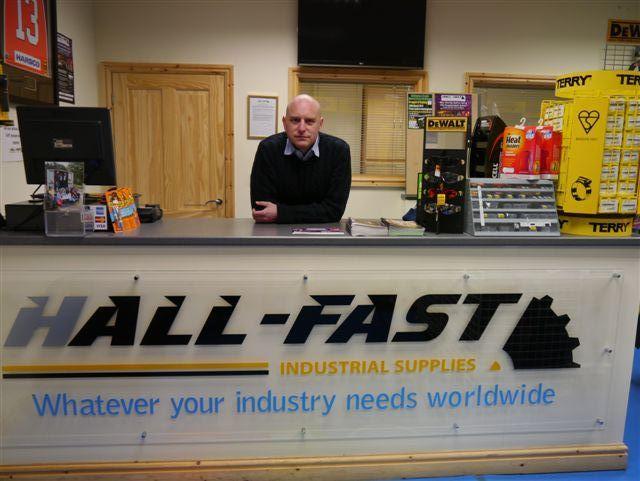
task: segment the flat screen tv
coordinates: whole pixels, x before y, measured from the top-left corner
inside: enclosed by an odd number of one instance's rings
[[[424,57],[426,10],[426,0],[298,0],[298,65],[321,65],[387,67],[421,69],[424,65]]]

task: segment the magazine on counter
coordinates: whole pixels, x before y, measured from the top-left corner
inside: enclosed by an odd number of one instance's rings
[[[342,231],[340,227],[303,227],[299,228],[292,228],[292,234],[297,235],[345,235],[344,231]]]
[[[383,224],[380,219],[368,219],[354,218],[350,217],[347,224],[347,228],[351,236],[388,236],[388,231],[387,226]]]

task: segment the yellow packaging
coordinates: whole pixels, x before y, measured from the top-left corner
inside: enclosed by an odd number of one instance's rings
[[[622,146],[623,137],[623,133],[619,133],[607,132],[605,138],[605,146],[608,147],[618,147]]]
[[[640,152],[636,150],[623,150],[622,153],[621,158],[621,162],[624,164],[636,164],[636,166],[639,162],[640,156]]]
[[[638,165],[623,165],[619,170],[619,181],[637,181],[638,177]]]
[[[616,195],[617,191],[617,181],[608,181],[604,182],[601,182],[599,192],[600,196],[612,196]]]
[[[631,196],[636,194],[637,190],[637,181],[619,181],[618,184],[618,194]]]
[[[609,114],[609,116],[607,120],[607,131],[622,130],[624,123],[625,118],[622,116],[611,116],[611,114]]]
[[[619,200],[619,213],[624,214],[632,214],[636,212],[638,207],[638,199],[635,197],[621,197]]]
[[[601,182],[616,181],[618,180],[619,167],[614,165],[603,165],[601,172]]]
[[[626,132],[624,136],[624,141],[623,146],[626,148],[640,147],[640,132]]]
[[[598,213],[618,213],[618,208],[619,202],[617,197],[601,196],[600,197],[598,209]]]
[[[621,152],[618,150],[604,150],[603,155],[603,163],[606,164],[619,164],[619,163],[621,156]]]
[[[632,130],[640,128],[640,116],[632,115],[627,115],[624,126],[625,126],[625,130]]]
[[[624,97],[620,97],[616,98],[612,97],[610,100],[609,104],[608,113],[612,114],[621,113],[623,114],[625,111],[625,101]]]

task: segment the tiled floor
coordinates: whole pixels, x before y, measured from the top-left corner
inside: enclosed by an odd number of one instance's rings
[[[537,481],[640,481],[640,349],[635,349],[634,365],[627,416],[624,440],[629,449],[628,468],[624,471],[606,471],[544,474],[518,475],[485,475],[456,477],[424,478],[414,479],[414,481]]]

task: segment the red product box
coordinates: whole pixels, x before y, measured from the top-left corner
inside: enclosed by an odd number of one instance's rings
[[[536,126],[519,126],[517,127],[506,127],[504,133],[502,155],[500,165],[500,177],[510,178],[533,179],[540,179],[540,151],[536,141]]]
[[[536,133],[537,137],[537,145],[539,146],[540,160],[540,177],[543,179],[550,179],[554,180],[558,178],[561,153],[562,135],[560,132],[554,132],[551,126],[539,127]]]

